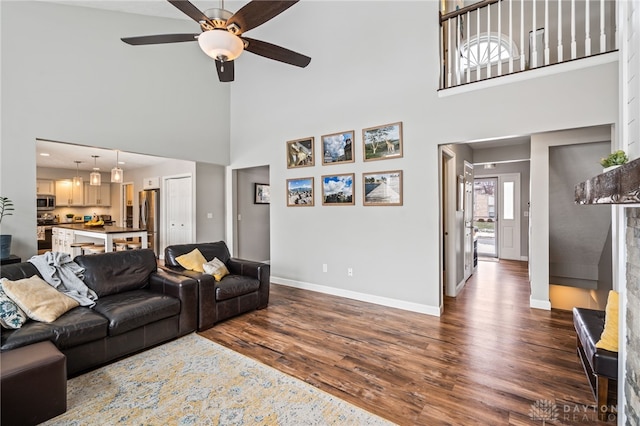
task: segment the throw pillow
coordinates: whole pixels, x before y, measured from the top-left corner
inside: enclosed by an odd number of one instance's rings
[[[212,260],[203,264],[203,266],[205,273],[213,275],[216,281],[220,281],[225,276],[229,274],[229,272],[225,264],[220,260],[217,257]]]
[[[0,325],[5,328],[10,329],[18,329],[26,322],[27,316],[23,310],[12,300],[7,296],[2,287],[2,285],[7,278],[2,278],[0,281]]]
[[[182,267],[188,270],[192,270],[198,272],[205,272],[202,265],[207,262],[206,260],[199,250],[197,248],[186,254],[177,257],[176,260]]]
[[[50,323],[54,321],[63,314],[73,308],[79,306],[78,302],[55,289],[38,276],[35,275],[31,277],[15,281],[5,280],[3,283],[3,288],[5,292],[27,315],[30,318],[37,321]]]
[[[611,290],[609,293],[607,303],[605,310],[605,325],[599,341],[596,344],[596,348],[608,350],[614,352],[618,352],[618,324],[619,302],[619,296],[618,292]]]

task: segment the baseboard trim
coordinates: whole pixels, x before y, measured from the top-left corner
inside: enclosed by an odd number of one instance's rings
[[[528,256],[521,256],[520,259],[522,261],[528,261]]]
[[[530,298],[530,307],[532,308],[546,310],[551,310],[551,302],[548,300],[538,300],[536,299]]]
[[[341,289],[309,283],[271,276],[271,283],[313,291],[356,300],[404,310],[414,312],[440,317],[443,309],[439,306],[424,305],[385,297],[378,296]]]

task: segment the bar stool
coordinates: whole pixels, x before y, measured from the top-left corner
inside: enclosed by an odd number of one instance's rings
[[[70,244],[70,245],[72,252],[72,258],[74,258],[79,255],[83,254],[84,248],[93,245],[93,243],[87,242],[77,242]]]
[[[128,242],[127,245],[129,249],[140,249],[142,246],[143,245],[139,242]]]
[[[105,251],[105,246],[102,244],[92,244],[94,245],[87,246],[83,249],[86,255],[87,254],[93,254],[104,253]]]
[[[128,241],[127,243],[126,239],[114,239],[113,242],[115,251],[126,251],[128,248]]]

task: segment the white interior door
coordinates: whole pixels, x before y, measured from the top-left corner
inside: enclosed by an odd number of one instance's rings
[[[192,177],[179,177],[167,179],[165,184],[166,186],[167,219],[166,223],[167,227],[167,245],[193,243],[192,233],[193,225],[192,214],[193,210],[192,201]]]
[[[473,190],[474,180],[473,165],[465,160],[464,163],[464,175],[462,188],[458,188],[458,190],[464,190],[464,196],[463,204],[464,214],[464,278],[465,282],[473,273],[474,265],[473,234]]]
[[[498,233],[499,241],[498,253],[500,259],[520,260],[521,256],[520,247],[520,173],[506,174],[498,176],[499,188],[498,192],[499,204],[498,223],[499,229]]]

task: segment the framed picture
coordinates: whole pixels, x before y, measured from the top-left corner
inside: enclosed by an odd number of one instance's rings
[[[380,126],[363,129],[363,155],[364,161],[380,160],[403,157],[402,128],[402,122],[398,122]]]
[[[321,136],[323,152],[322,163],[323,165],[354,162],[353,148],[354,144],[354,136],[355,132],[352,130],[333,134]]]
[[[314,194],[313,190],[314,186],[314,177],[306,177],[302,178],[287,179],[287,206],[314,206]]]
[[[286,142],[287,144],[287,168],[293,168],[313,166],[315,165],[314,149],[314,137],[310,137],[301,139]]]
[[[270,188],[269,184],[254,183],[254,204],[270,204]]]
[[[368,206],[400,206],[403,204],[402,189],[402,170],[396,170],[394,171],[389,171],[369,173],[363,173],[363,205]]]
[[[333,175],[328,175],[322,176],[322,205],[354,205],[353,184],[355,175],[352,173],[349,174]]]

